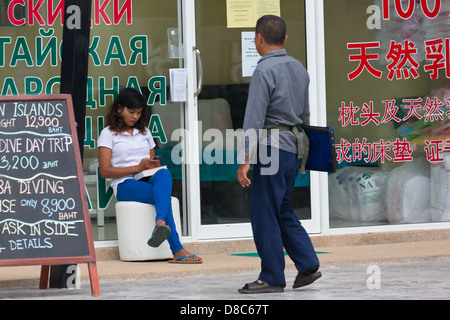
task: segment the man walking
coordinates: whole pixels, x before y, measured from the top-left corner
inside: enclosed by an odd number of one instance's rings
[[[247,161],[239,166],[238,173],[238,181],[244,187],[252,185],[251,202],[251,222],[255,244],[261,260],[261,270],[258,280],[247,284],[238,292],[243,293],[259,293],[282,292],[286,284],[284,272],[285,262],[283,246],[299,271],[292,287],[297,288],[310,284],[320,278],[319,261],[308,235],[290,206],[295,179],[301,167],[303,151],[307,144],[303,143],[304,138],[299,125],[309,124],[309,99],[308,95],[309,77],[307,71],[299,61],[287,55],[283,47],[287,38],[285,22],[278,16],[267,15],[258,19],[255,31],[255,43],[257,51],[262,57],[259,61],[251,80],[243,128],[245,132],[264,129],[278,129],[273,132],[269,131],[268,137],[259,137],[259,149],[265,144],[267,155],[270,159],[277,159],[276,170],[268,174],[266,168],[274,165],[259,155],[253,168],[252,182],[247,176],[251,154],[257,155],[251,144],[243,156]]]

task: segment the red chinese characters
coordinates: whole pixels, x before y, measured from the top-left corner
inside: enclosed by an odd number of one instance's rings
[[[341,139],[339,143],[335,145],[336,151],[337,162],[342,163],[343,161],[352,162],[363,161],[367,163],[371,163],[379,161],[383,164],[385,161],[402,162],[412,161],[413,159],[412,155],[413,151],[409,141],[407,141],[404,137],[402,141],[398,138],[393,142],[386,141],[382,139],[377,142],[369,143],[366,138],[363,138],[361,142],[357,137],[353,143],[351,143],[345,139]]]
[[[359,65],[355,70],[348,74],[348,78],[350,81],[353,80],[361,74],[364,69],[368,70],[368,72],[378,78],[381,78],[382,72],[376,69],[370,64],[369,60],[378,60],[379,56],[377,53],[372,53],[370,54],[366,51],[370,48],[380,48],[380,42],[360,42],[356,43],[347,43],[347,49],[358,49],[360,54],[350,55],[349,58],[350,61],[359,61]]]
[[[410,40],[404,40],[402,44],[391,40],[388,52],[384,58],[388,63],[386,67],[388,72],[387,77],[390,80],[408,79],[412,77],[415,79],[419,77],[419,71],[420,65],[416,60],[417,48],[414,42]],[[431,79],[438,79],[440,69],[444,70],[445,76],[450,79],[450,38],[439,38],[430,40],[424,42],[426,52],[423,70],[428,73]],[[380,49],[380,42],[375,41],[373,42],[363,42],[347,43],[347,50],[358,50],[358,53],[349,55],[349,61],[353,61],[358,62],[357,68],[347,74],[348,79],[352,81],[362,74],[365,70],[377,78],[382,78],[383,72],[377,69],[374,65],[380,58],[379,54],[373,50]]]
[[[424,149],[426,153],[426,157],[429,162],[438,162],[445,161],[443,157],[442,152],[446,152],[450,151],[450,140],[442,140],[436,139],[438,140],[426,140]]]
[[[446,78],[450,78],[450,42],[450,38],[444,39],[437,39],[425,41],[426,55],[426,59],[432,62],[424,66],[424,70],[430,73],[430,79],[438,79],[438,72],[440,69],[444,69],[446,74]]]
[[[339,109],[339,117],[338,119],[343,127],[350,125],[359,125],[364,126],[372,122],[376,125],[387,123],[392,120],[398,123],[402,121],[408,121],[410,118],[419,120],[424,119],[425,122],[433,122],[450,118],[450,98],[446,98],[445,102],[436,97],[426,97],[426,99],[418,98],[405,98],[401,101],[403,108],[407,113],[404,117],[401,118],[397,116],[399,107],[395,105],[396,101],[394,100],[383,100],[384,108],[384,113],[382,117],[380,112],[374,112],[374,102],[363,103],[363,107],[359,108],[354,102],[350,102],[348,106],[345,102],[341,102],[341,106]],[[449,109],[448,111],[444,112],[445,109]]]
[[[408,40],[405,40],[403,45],[391,40],[391,42],[388,54],[386,55],[386,59],[390,62],[387,67],[389,71],[388,78],[390,81],[395,77],[397,80],[402,78],[409,79],[411,75],[415,78],[419,77],[417,70],[419,64],[414,60],[413,55],[417,53],[414,43]]]
[[[372,122],[376,126],[392,121],[399,123],[405,121],[411,121],[435,122],[447,119],[450,119],[450,98],[446,98],[442,102],[437,96],[422,98],[405,98],[397,103],[401,103],[403,110],[403,117],[399,117],[399,108],[396,104],[396,100],[383,100],[384,110],[384,115],[375,111],[375,105],[373,101],[367,103],[363,103],[363,107],[359,108],[354,102],[347,103],[343,102],[341,103],[339,119],[343,127],[350,125],[355,126],[359,125],[364,126]],[[379,162],[383,163],[387,161],[400,162],[413,161],[413,147],[406,138],[398,138],[394,141],[388,141],[381,139],[375,142],[370,142],[365,138],[355,138],[353,143],[341,138],[339,143],[335,144],[336,150],[336,154],[338,163],[363,161],[367,163]],[[450,139],[429,138],[429,140],[425,140],[423,150],[428,161],[431,162],[438,162],[443,161],[443,152],[450,152]],[[440,125],[441,134],[447,135],[450,129],[450,125]]]

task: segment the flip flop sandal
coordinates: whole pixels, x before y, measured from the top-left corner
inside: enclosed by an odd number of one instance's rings
[[[188,257],[196,257],[196,255],[184,255],[186,256],[182,256],[176,259],[171,260],[167,261],[170,263],[183,264],[200,264],[204,261],[201,260],[195,261],[184,261],[182,260]]]
[[[155,248],[160,246],[165,240],[169,238],[171,232],[170,228],[166,225],[160,225],[156,226],[152,234],[152,237],[148,240],[147,244],[151,247]]]

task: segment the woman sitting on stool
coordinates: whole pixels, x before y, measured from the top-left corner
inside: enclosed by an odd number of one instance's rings
[[[155,205],[156,215],[155,228],[148,242],[148,246],[157,247],[164,241],[168,240],[174,259],[169,261],[173,263],[201,263],[202,259],[191,254],[183,248],[176,230],[171,204],[172,178],[169,170],[159,170],[146,181],[135,180],[132,174],[159,166],[159,160],[155,158],[153,138],[148,128],[148,118],[145,114],[146,103],[144,98],[137,90],[130,88],[124,88],[119,93],[106,117],[106,126],[102,131],[98,139],[99,167],[100,173],[103,178],[112,178],[111,186],[118,201],[135,201]]]

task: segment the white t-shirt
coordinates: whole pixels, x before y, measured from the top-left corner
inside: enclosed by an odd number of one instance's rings
[[[103,129],[98,139],[98,147],[106,147],[112,150],[111,159],[111,167],[126,167],[139,164],[142,158],[150,158],[150,150],[154,148],[155,146],[152,135],[147,128],[145,134],[141,134],[137,129],[133,128],[133,136],[126,132],[116,134],[107,127]],[[133,174],[122,177],[112,179],[111,184],[115,195],[117,195],[117,185],[127,179],[133,178]]]

